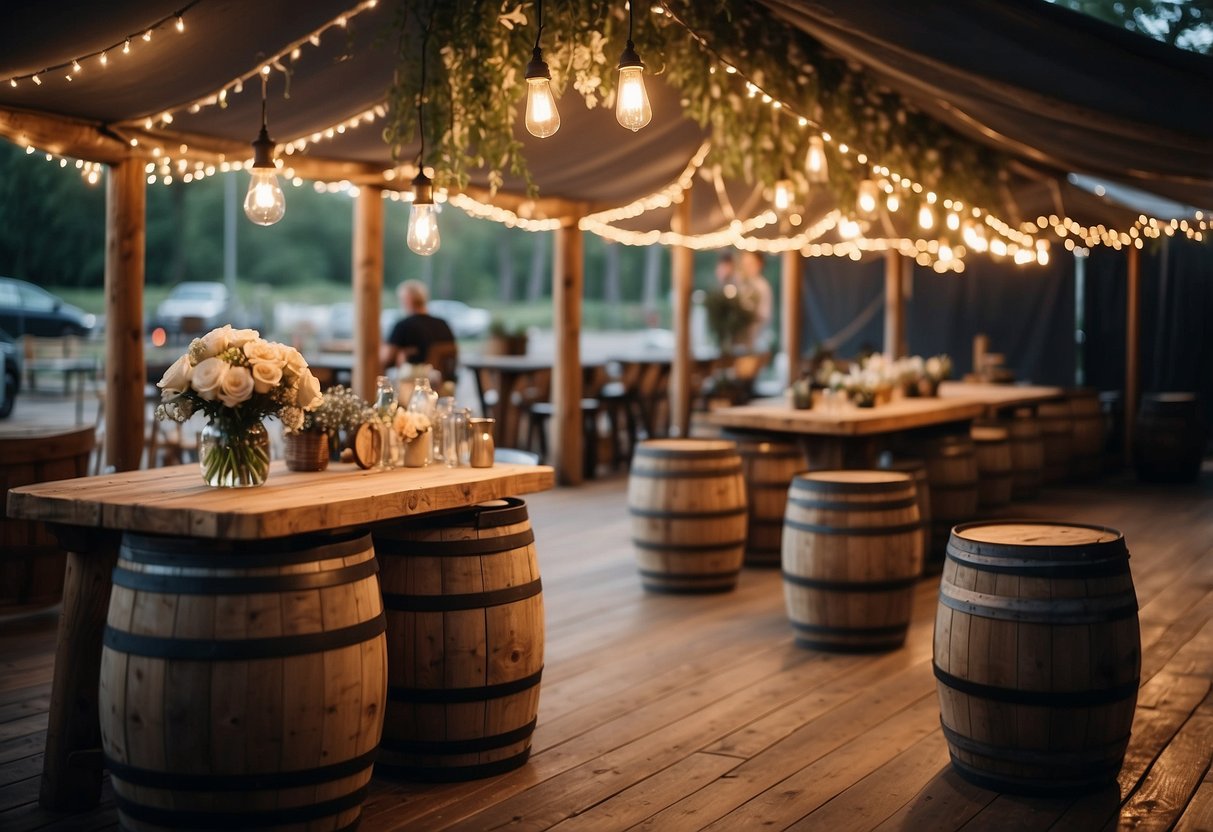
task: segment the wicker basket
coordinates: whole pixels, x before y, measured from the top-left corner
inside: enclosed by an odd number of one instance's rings
[[[294,471],[321,471],[326,469],[329,463],[328,434],[306,431],[285,434],[285,459],[288,469]]]

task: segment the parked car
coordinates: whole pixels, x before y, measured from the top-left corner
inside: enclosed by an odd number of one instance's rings
[[[0,354],[3,358],[3,383],[0,389],[0,419],[8,418],[11,414],[14,406],[16,397],[19,392],[22,375],[22,354],[14,338],[5,331],[0,330]]]
[[[95,316],[68,303],[38,286],[21,280],[0,277],[0,327],[15,339],[27,335],[47,337],[58,337],[68,335],[88,336],[96,324]]]
[[[478,338],[486,335],[491,319],[491,311],[482,308],[472,307],[460,301],[439,299],[428,302],[428,311],[430,315],[440,318],[446,321],[457,338]]]
[[[236,326],[242,325],[235,319],[236,311],[234,301],[226,285],[221,282],[193,281],[177,284],[157,307],[153,325],[163,327],[168,334],[199,335],[215,327],[230,323]]]

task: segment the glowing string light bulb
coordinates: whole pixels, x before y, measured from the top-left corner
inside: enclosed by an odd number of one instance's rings
[[[277,178],[277,170],[273,157],[275,144],[268,134],[266,118],[266,103],[267,99],[266,78],[262,75],[262,126],[257,139],[252,143],[254,157],[250,172],[250,181],[243,205],[247,217],[254,223],[264,226],[272,225],[281,220],[285,213],[285,199]]]
[[[828,182],[828,165],[825,153],[823,138],[819,135],[815,135],[809,138],[809,144],[805,162],[806,173],[810,182],[816,184]]]
[[[894,213],[899,210],[901,205],[900,198],[896,192],[889,193],[886,199],[886,207],[889,212]]]
[[[921,229],[926,230],[931,230],[935,225],[935,216],[929,204],[924,203],[920,208],[918,214],[918,224]]]
[[[628,2],[629,18],[628,40],[618,63],[619,78],[616,94],[616,116],[620,125],[634,132],[644,127],[651,121],[652,111],[644,80],[644,65],[635,49],[632,37],[632,18],[633,2]]]
[[[546,138],[557,132],[560,126],[560,117],[551,88],[551,73],[543,57],[540,41],[543,29],[543,0],[539,0],[537,8],[537,17],[538,29],[532,57],[526,68],[527,98],[525,122],[528,132],[539,138]]]
[[[774,185],[772,202],[776,211],[781,214],[787,213],[792,208],[795,198],[795,191],[794,184],[788,177],[781,177]]]
[[[859,211],[862,215],[870,217],[876,213],[879,202],[879,187],[875,181],[868,179],[861,182],[858,187],[856,204]]]

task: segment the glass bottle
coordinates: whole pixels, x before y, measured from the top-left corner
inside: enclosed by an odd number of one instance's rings
[[[452,396],[440,396],[437,401],[436,416],[433,426],[434,433],[433,450],[433,457],[435,462],[447,462],[446,451],[446,437],[449,418],[454,411],[455,401]],[[457,455],[453,464],[457,465]]]
[[[395,432],[391,424],[395,409],[396,401],[395,391],[391,382],[387,376],[378,376],[377,381],[377,388],[374,409],[379,422],[379,428],[382,441],[380,458],[376,466],[376,470],[386,470],[393,467],[393,441],[395,437]]]

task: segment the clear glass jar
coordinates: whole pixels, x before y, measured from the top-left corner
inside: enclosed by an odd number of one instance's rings
[[[213,487],[251,487],[263,485],[268,476],[270,459],[269,436],[264,424],[259,421],[247,426],[234,425],[223,420],[208,422],[199,434],[198,447],[199,461],[203,478],[207,484]]]
[[[399,443],[392,425],[392,421],[396,405],[396,397],[394,387],[387,376],[378,376],[377,381],[376,398],[374,408],[381,437],[381,450],[379,460],[375,466],[376,470],[387,470],[400,463],[394,462],[393,457],[398,455]]]
[[[454,411],[455,399],[451,396],[438,397],[435,417],[432,428],[434,432],[433,443],[433,457],[435,462],[447,462],[446,449],[446,438],[447,424]],[[452,467],[458,464],[457,453],[454,462],[447,464]]]
[[[464,453],[468,445],[467,434],[468,427],[466,410],[452,410],[442,417],[443,456],[446,467],[457,467],[468,463],[463,459]]]
[[[429,379],[423,376],[416,379],[414,389],[409,401],[408,410],[413,413],[426,416],[432,428],[436,424],[438,395],[432,388]],[[433,458],[433,431],[429,430],[423,435],[412,441],[422,440],[422,444],[425,449],[424,465],[432,464]]]

